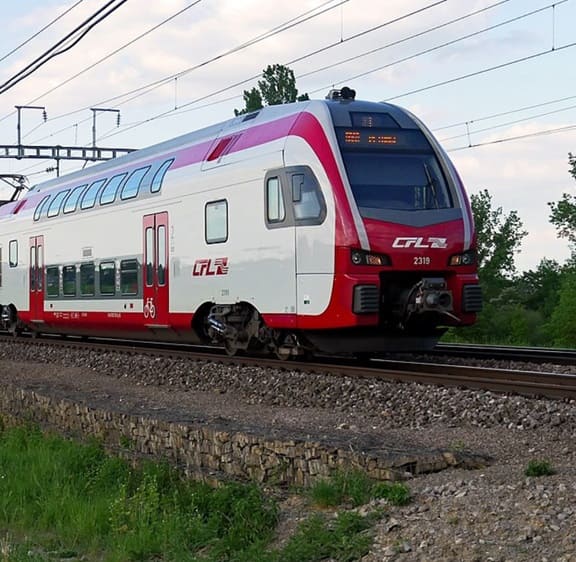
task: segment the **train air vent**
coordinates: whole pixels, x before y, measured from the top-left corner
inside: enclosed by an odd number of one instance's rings
[[[482,290],[479,285],[466,285],[463,287],[462,298],[462,308],[465,313],[479,312],[482,310],[483,305]]]
[[[354,287],[353,302],[353,312],[356,314],[373,314],[379,312],[379,288],[375,285],[358,285]]]
[[[225,155],[229,153],[232,147],[241,135],[233,135],[220,139],[210,153],[207,158],[208,161],[212,161],[217,160]]]

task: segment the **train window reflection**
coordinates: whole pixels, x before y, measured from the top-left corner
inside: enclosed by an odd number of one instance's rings
[[[104,262],[100,263],[99,270],[99,288],[102,295],[115,295],[115,262]]]

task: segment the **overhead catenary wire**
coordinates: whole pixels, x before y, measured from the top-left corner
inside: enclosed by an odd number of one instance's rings
[[[52,20],[38,31],[30,37],[18,45],[0,58],[0,63],[6,59],[16,52],[29,43],[34,39],[61,19],[85,0],[79,0],[71,6],[58,16]]]
[[[111,0],[99,9],[82,23],[33,61],[2,84],[0,84],[0,94],[4,93],[19,83],[52,59],[68,51],[78,44],[95,26],[108,17],[123,5],[128,0]]]
[[[96,105],[102,105],[111,103],[133,94],[130,98],[116,104],[118,107],[142,96],[156,88],[166,84],[175,79],[222,58],[277,34],[307,21],[341,5],[350,0],[344,0],[315,14],[309,15],[313,12],[320,9],[335,0],[331,0],[264,33],[222,54],[189,68],[119,95],[97,102]],[[303,60],[321,52],[358,38],[371,32],[421,13],[447,1],[448,0],[438,0],[423,7],[387,21],[343,40],[336,42],[283,64],[287,65]],[[185,107],[224,92],[251,82],[261,77],[261,74],[257,74],[227,87],[182,105],[178,109]],[[50,118],[52,121],[89,109],[85,107]],[[33,103],[42,98],[44,94],[28,102]],[[507,2],[511,0],[502,0],[495,5]],[[5,116],[0,122],[9,117]],[[140,123],[148,122],[148,119]],[[123,131],[128,130],[123,127]]]
[[[357,78],[401,63],[422,56],[439,49],[487,32],[499,27],[515,22],[551,8],[552,4],[523,14],[478,31],[441,44],[400,59],[358,75],[341,80],[337,83],[344,83],[349,82]],[[427,86],[423,88],[388,98],[383,101],[388,101],[409,95],[418,91],[423,91],[461,80],[525,61],[552,52],[556,52],[575,45],[571,44],[540,52],[536,54],[506,62],[496,66],[470,73],[441,82]],[[225,87],[180,105],[178,113],[182,113],[184,108],[247,83],[251,78]],[[174,109],[170,109],[127,127],[113,133],[109,137],[115,136],[137,127],[168,116],[172,114],[176,114]],[[309,92],[314,93],[325,90],[334,84],[330,84]],[[499,6],[499,2],[489,7]],[[562,4],[569,0],[562,0]],[[477,11],[469,15],[476,15]],[[461,17],[456,19],[461,22]],[[419,37],[420,33],[414,35]]]

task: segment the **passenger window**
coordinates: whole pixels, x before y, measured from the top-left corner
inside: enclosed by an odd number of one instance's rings
[[[76,296],[76,265],[63,266],[62,276],[63,288],[63,296]]]
[[[158,245],[157,254],[157,267],[158,285],[162,286],[166,285],[167,252],[166,249],[166,228],[164,225],[160,225],[157,230],[157,247]]]
[[[136,295],[138,292],[138,262],[134,259],[127,260],[122,260],[120,264],[120,277],[121,295]]]
[[[137,196],[141,185],[144,178],[151,166],[146,166],[148,167],[138,169],[132,172],[122,189],[120,199],[124,200],[133,198]]]
[[[46,291],[47,297],[51,297],[54,298],[59,296],[59,267],[55,266],[46,268]]]
[[[110,296],[115,294],[115,262],[102,262],[99,267],[99,284],[100,294]]]
[[[109,204],[114,202],[116,198],[118,190],[120,185],[128,173],[122,173],[114,176],[110,179],[100,195],[100,204],[103,205]]]
[[[80,296],[95,296],[95,267],[94,263],[90,262],[91,263],[84,263],[80,265]]]
[[[228,209],[226,200],[220,200],[206,204],[205,211],[205,239],[208,244],[227,242],[228,237]]]
[[[266,187],[267,220],[272,223],[285,221],[285,209],[281,187],[280,181],[278,177],[273,177],[268,179]]]
[[[294,212],[296,220],[319,219],[323,210],[323,206],[320,199],[321,195],[315,181],[313,181],[304,174],[292,174],[292,193]]]
[[[145,282],[147,287],[151,287],[154,283],[154,278],[153,280],[154,271],[153,267],[154,261],[154,230],[151,226],[146,229],[146,259]]]
[[[17,267],[18,263],[18,244],[17,240],[11,240],[9,243],[9,266],[12,267]]]
[[[150,188],[150,193],[155,193],[160,191],[165,175],[170,167],[174,161],[174,159],[171,159],[164,162],[160,167],[154,176]]]
[[[97,195],[99,191],[106,181],[106,179],[101,179],[93,182],[84,194],[82,198],[80,207],[82,210],[87,209],[94,207],[96,200]]]
[[[64,190],[66,191],[59,192],[53,199],[51,203],[48,208],[47,215],[49,217],[53,217],[58,215],[62,204],[69,192],[69,190]]]
[[[34,221],[38,221],[40,219],[42,212],[51,196],[47,194],[47,196],[43,198],[36,208],[34,214]]]
[[[83,184],[83,185],[75,187],[70,193],[64,204],[63,213],[65,214],[70,213],[75,211],[77,207],[78,201],[82,193],[87,186],[87,184]]]

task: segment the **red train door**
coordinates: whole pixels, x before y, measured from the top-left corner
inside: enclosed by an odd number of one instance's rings
[[[44,322],[44,245],[43,236],[35,236],[30,238],[29,284],[30,316],[30,321],[40,323]]]
[[[144,315],[145,325],[151,327],[168,327],[169,299],[169,277],[168,212],[163,212],[144,216],[143,221],[144,261],[143,283]]]

